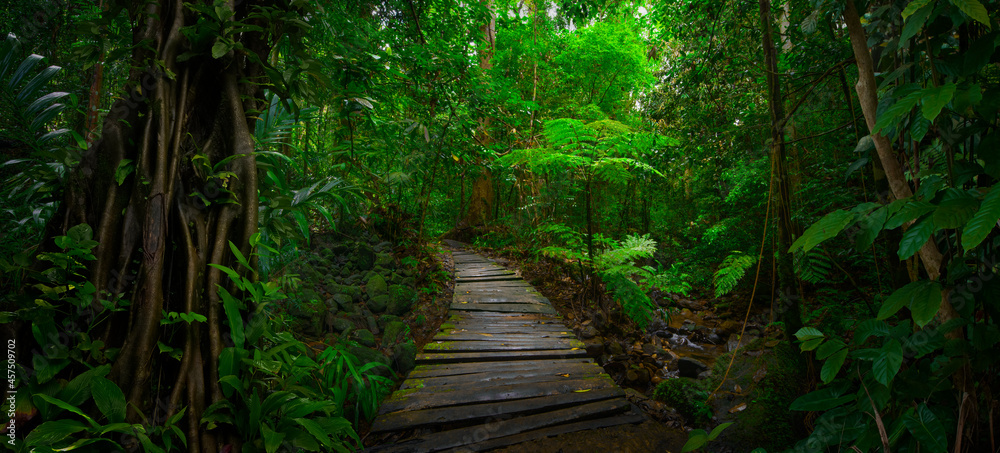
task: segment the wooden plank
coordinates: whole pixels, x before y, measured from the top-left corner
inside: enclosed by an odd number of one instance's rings
[[[542,296],[525,293],[524,294],[514,295],[477,294],[456,294],[453,298],[453,302],[482,303],[504,303],[527,302],[543,303],[550,306],[549,300]]]
[[[481,277],[472,277],[456,278],[456,283],[478,283],[493,282],[516,281],[523,281],[522,278],[516,275],[501,275],[503,276]]]
[[[484,352],[497,351],[538,350],[568,349],[575,348],[582,349],[586,346],[577,339],[546,338],[546,339],[499,341],[452,341],[432,342],[425,345],[423,352]]]
[[[497,341],[501,342],[524,341],[548,338],[577,338],[571,331],[558,332],[516,333],[493,334],[482,332],[462,332],[460,331],[453,334],[443,333],[439,333],[432,338],[432,341]]]
[[[409,374],[408,378],[425,378],[454,375],[507,371],[528,371],[544,369],[550,369],[558,372],[568,370],[572,371],[578,367],[586,368],[594,366],[599,367],[591,358],[571,358],[569,359],[532,360],[495,362],[458,363],[450,364],[425,364],[417,365],[413,371]]]
[[[400,389],[463,385],[470,384],[480,385],[487,384],[493,385],[501,383],[508,384],[507,380],[514,379],[533,379],[538,382],[546,380],[554,381],[568,379],[574,379],[582,377],[594,377],[603,375],[610,379],[610,377],[604,373],[604,369],[595,363],[589,364],[575,364],[556,367],[550,367],[521,370],[492,370],[487,372],[458,374],[422,378],[410,377],[402,383]]]
[[[455,405],[529,398],[550,395],[590,391],[595,389],[616,387],[614,382],[609,379],[578,379],[562,381],[522,384],[513,384],[487,387],[481,386],[471,389],[448,392],[436,393],[422,392],[423,388],[395,392],[391,397],[384,401],[380,410],[384,413],[389,413],[405,410],[412,410],[451,406]]]
[[[556,409],[568,405],[596,401],[624,396],[624,392],[619,387],[600,389],[588,392],[563,394],[539,397],[521,400],[442,408],[400,412],[385,415],[376,419],[371,428],[371,432],[386,432],[423,427],[439,424],[462,422],[473,422],[495,417],[547,408]]]
[[[407,388],[415,390],[423,398],[431,398],[435,395],[463,391],[479,391],[485,386],[495,387],[504,386],[526,386],[568,382],[583,379],[591,380],[597,382],[606,381],[609,388],[615,387],[612,380],[607,374],[585,374],[579,373],[575,375],[565,376],[558,374],[546,374],[530,376],[522,376],[502,378],[497,378],[487,381],[479,381],[471,379],[467,381],[456,381],[446,385],[425,385],[418,380],[414,380]],[[451,377],[459,380],[468,375]]]
[[[574,350],[564,349],[557,349],[555,350],[515,351],[503,351],[483,353],[473,352],[435,353],[421,353],[416,356],[416,364],[429,363],[450,363],[496,361],[565,358],[586,357],[587,353],[585,349]]]
[[[644,415],[633,411],[632,413],[564,424],[531,431],[515,435],[492,438],[478,443],[462,445],[459,451],[463,452],[478,451],[486,451],[530,441],[563,434],[586,430],[592,430],[627,424],[638,424],[648,420]]]
[[[454,304],[449,308],[453,310],[472,311],[514,312],[527,313],[549,313],[554,314],[557,312],[551,307],[546,305],[524,304],[503,304],[498,303],[494,304]]]
[[[397,448],[386,450],[397,452],[436,452],[468,444],[468,440],[481,438],[485,436],[492,438],[509,436],[578,420],[623,413],[630,409],[630,402],[617,397],[616,399],[598,401],[567,408],[504,420],[491,421],[489,426],[473,426],[436,433],[421,437],[419,442],[397,445]]]

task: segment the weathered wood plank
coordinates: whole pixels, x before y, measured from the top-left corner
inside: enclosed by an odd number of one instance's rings
[[[505,342],[528,341],[537,339],[554,338],[566,338],[575,339],[576,337],[571,331],[555,332],[511,333],[498,334],[494,334],[482,332],[467,332],[458,331],[453,334],[441,332],[436,335],[432,339],[432,341],[474,341]]]
[[[468,427],[440,432],[421,437],[421,441],[410,444],[401,444],[387,451],[410,452],[431,452],[440,451],[468,444],[468,440],[477,440],[483,438],[496,438],[518,434],[537,429],[549,427],[569,422],[602,416],[620,414],[630,409],[630,403],[623,399],[618,398],[609,400],[604,400],[532,415],[518,417],[507,420],[498,420],[492,421],[486,425]]]
[[[382,404],[381,410],[384,414],[405,410],[414,410],[465,404],[529,398],[549,395],[589,391],[595,389],[616,387],[614,382],[609,379],[574,379],[576,380],[551,381],[539,383],[514,384],[485,387],[481,386],[476,388],[449,392],[436,393],[422,392],[418,389],[414,389],[396,392]]]
[[[518,351],[501,351],[485,353],[470,352],[466,353],[462,352],[448,353],[421,353],[416,356],[416,363],[453,363],[494,361],[540,359],[585,357],[587,353],[585,349],[574,350],[566,349],[558,349],[556,350]]]
[[[610,377],[604,373],[604,369],[595,363],[589,364],[573,364],[576,366],[569,366],[538,368],[522,370],[492,370],[487,372],[458,374],[443,376],[420,378],[410,378],[403,382],[400,389],[464,385],[469,384],[481,385],[510,384],[509,379],[534,379],[537,383],[545,380],[554,381],[587,377],[594,377],[603,375],[610,379]]]
[[[530,350],[549,350],[573,348],[581,349],[586,347],[580,340],[573,339],[546,338],[541,339],[494,341],[452,340],[428,343],[424,348],[424,352],[480,352]]]
[[[570,358],[572,359],[532,360],[526,360],[495,362],[460,363],[446,364],[425,364],[417,365],[413,371],[409,374],[409,378],[425,378],[464,374],[509,371],[528,371],[544,369],[550,369],[557,373],[571,371],[579,367],[599,367],[591,358]]]
[[[627,424],[637,424],[648,420],[643,414],[634,412],[608,417],[570,423],[530,431],[515,435],[491,438],[485,441],[461,446],[459,450],[449,450],[449,452],[463,452],[486,451],[548,437],[585,430],[592,430]]]
[[[516,312],[521,313],[525,312],[532,313],[556,313],[555,309],[550,306],[545,305],[525,304],[504,304],[500,303],[490,304],[462,304],[458,303],[451,305],[450,310],[475,311],[510,312]]]
[[[440,424],[462,422],[469,423],[507,415],[548,408],[556,409],[571,405],[625,396],[620,388],[615,387],[587,392],[562,394],[502,402],[400,412],[389,414],[379,418],[372,425],[371,432],[386,432],[430,426]]]

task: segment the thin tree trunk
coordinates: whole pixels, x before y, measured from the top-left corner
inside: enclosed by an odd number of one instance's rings
[[[762,44],[765,60],[765,68],[771,121],[770,158],[772,166],[772,181],[775,196],[771,203],[774,209],[778,249],[777,267],[779,286],[779,318],[784,324],[786,337],[790,339],[802,326],[799,302],[799,286],[792,267],[792,258],[788,251],[795,233],[795,228],[792,222],[790,208],[789,180],[786,163],[784,136],[784,127],[785,115],[777,64],[776,50],[773,35],[770,0],[759,0],[762,34]],[[794,342],[790,342],[797,352],[798,347]]]

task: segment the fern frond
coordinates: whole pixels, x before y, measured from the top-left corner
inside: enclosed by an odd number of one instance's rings
[[[816,249],[813,249],[805,253],[796,253],[794,257],[793,264],[796,274],[804,281],[814,284],[829,280],[831,271],[834,264],[830,258]]]
[[[715,297],[720,297],[728,293],[733,290],[749,268],[756,263],[757,257],[745,254],[738,251],[734,251],[725,259],[714,275]]]
[[[629,235],[617,246],[605,251],[596,257],[595,264],[598,270],[602,272],[622,265],[633,266],[634,260],[642,258],[648,258],[652,256],[656,249],[656,241],[650,238],[649,235],[640,236],[636,235]]]
[[[613,297],[621,306],[625,314],[644,330],[655,313],[656,307],[652,301],[640,287],[631,279],[620,276],[606,276],[604,279],[612,293]]]

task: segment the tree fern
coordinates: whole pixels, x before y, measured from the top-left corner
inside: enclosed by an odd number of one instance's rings
[[[720,297],[730,292],[734,289],[750,267],[756,263],[757,258],[739,251],[735,251],[728,255],[714,275],[715,297]]]

